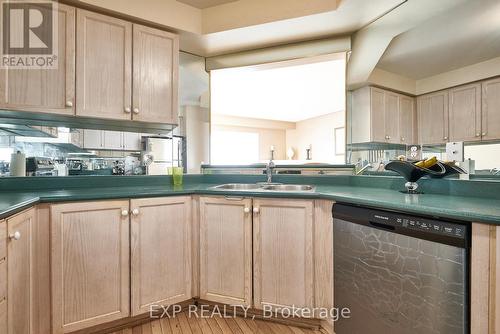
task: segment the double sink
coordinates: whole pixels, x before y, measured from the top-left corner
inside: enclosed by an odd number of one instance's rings
[[[271,183],[254,183],[250,184],[240,183],[231,183],[229,184],[224,184],[213,187],[212,189],[218,190],[231,191],[268,191],[299,192],[313,192],[315,189],[315,187],[308,185],[285,184]]]

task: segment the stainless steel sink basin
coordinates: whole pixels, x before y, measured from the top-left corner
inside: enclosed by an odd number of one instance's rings
[[[310,185],[301,185],[279,184],[271,184],[261,183],[253,184],[233,183],[228,184],[224,184],[213,187],[213,189],[220,190],[246,191],[278,191],[299,192],[303,192],[314,191],[314,187]]]
[[[302,191],[313,191],[314,187],[310,185],[299,185],[284,184],[280,185],[263,185],[262,188],[263,190],[274,191],[287,191],[291,192]]]
[[[236,183],[232,183],[230,184],[224,184],[213,187],[216,189],[225,190],[243,190],[241,191],[248,190],[257,190],[262,188],[259,184],[248,184]]]

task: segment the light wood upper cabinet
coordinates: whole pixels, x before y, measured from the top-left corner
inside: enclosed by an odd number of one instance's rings
[[[419,96],[417,99],[418,129],[418,139],[420,144],[440,144],[448,141],[448,91],[440,91],[440,92]]]
[[[177,123],[177,94],[179,43],[178,36],[164,31],[134,24],[133,31],[133,119],[141,121],[164,123]]]
[[[102,130],[83,129],[83,143],[78,145],[86,149],[118,150],[122,150],[137,151],[141,150],[141,134],[139,133],[125,132]]]
[[[33,314],[34,306],[33,299],[34,281],[33,277],[34,265],[33,261],[34,255],[33,244],[32,239],[35,220],[35,209],[31,209],[7,219],[8,238],[7,255],[7,285],[8,289],[7,298],[7,312],[8,334],[36,334],[33,327]]]
[[[385,141],[392,143],[400,143],[399,132],[399,124],[400,102],[399,104],[400,95],[392,92],[384,92],[384,103],[385,107],[384,109],[385,117],[384,115],[385,125]]]
[[[124,132],[122,133],[123,137],[122,139],[123,149],[126,150],[137,150],[137,151],[141,150],[141,134],[139,133],[128,132]]]
[[[352,143],[359,143],[376,142],[385,143],[410,143],[413,141],[414,115],[414,98],[375,87],[367,86],[352,92],[351,114],[352,134]]]
[[[470,85],[462,86],[449,90],[449,141],[476,141],[481,140],[481,84],[474,84]]]
[[[76,114],[80,116],[117,119],[131,119],[132,59],[132,23],[119,19],[84,10],[78,8],[77,13],[76,36],[77,43],[76,48],[77,69],[76,88]]]
[[[200,298],[205,300],[236,305],[251,305],[252,301],[252,215],[251,211],[252,199],[232,199],[205,197],[200,197]]]
[[[481,134],[483,140],[489,140],[500,139],[500,77],[495,79],[482,82],[482,130]]]
[[[123,133],[118,131],[112,131],[104,130],[103,133],[103,147],[106,149],[115,150],[119,150],[123,149]]]
[[[368,106],[369,110],[366,112],[365,117],[369,117],[371,121],[371,125],[369,130],[366,134],[371,133],[371,137],[369,141],[384,142],[386,139],[385,125],[386,121],[385,101],[386,102],[385,96],[385,92],[379,88],[369,87],[370,95],[370,105]]]
[[[150,307],[158,307],[162,305],[169,305],[191,299],[191,197],[168,197],[159,198],[134,199],[130,201],[131,219],[131,297],[132,316],[150,311]]]
[[[83,148],[92,149],[103,149],[104,147],[104,130],[83,129]]]
[[[253,259],[254,265],[254,307],[261,310],[265,304],[274,308],[294,306],[300,308],[312,308],[314,303],[313,220],[313,201],[306,200],[274,199],[254,199],[254,213],[253,248],[254,255]]]
[[[129,200],[115,200],[111,201],[80,202],[51,205],[51,265],[53,334],[59,334],[74,331],[129,316],[130,301],[129,222]]]
[[[399,131],[400,143],[413,144],[415,139],[414,137],[415,121],[416,116],[415,111],[415,99],[410,97],[400,96],[399,101]]]
[[[5,109],[62,114],[67,115],[74,115],[75,81],[75,8],[58,3],[58,37],[57,68],[53,69],[20,69],[0,70],[0,108]]]

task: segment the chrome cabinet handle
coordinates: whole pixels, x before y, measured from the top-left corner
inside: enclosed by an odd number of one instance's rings
[[[257,207],[254,207],[253,209],[253,213],[258,214],[260,211],[261,210]]]
[[[14,232],[14,233],[9,235],[9,239],[13,241],[14,240],[20,240],[21,236],[21,233],[18,231]]]
[[[121,213],[122,217],[123,215],[124,217],[129,215],[129,214],[128,210],[122,210]]]
[[[66,102],[66,107],[73,107],[73,102],[69,100],[67,101]]]
[[[405,137],[401,137],[401,141],[405,141]]]
[[[140,212],[138,208],[134,208],[136,209],[133,209],[131,213],[135,216],[139,215]]]
[[[448,140],[448,137],[446,136],[442,139],[447,140]]]
[[[131,108],[129,107],[125,107],[124,110],[125,113],[131,113]]]
[[[245,207],[244,209],[244,213],[250,213],[250,208],[249,207]]]
[[[480,137],[480,133],[476,133],[476,137]]]
[[[139,113],[139,109],[138,108],[134,108],[133,111],[133,113],[138,114]]]
[[[487,134],[488,133],[484,132],[483,131],[482,136],[486,136]]]

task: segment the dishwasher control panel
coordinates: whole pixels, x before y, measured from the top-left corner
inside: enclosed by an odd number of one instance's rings
[[[402,213],[353,206],[340,204],[333,205],[333,218],[341,219],[381,229],[393,231],[393,232],[417,237],[421,237],[426,234],[430,239],[441,239],[456,240],[451,242],[453,244],[459,244],[466,243],[468,232],[468,227],[467,223],[462,223],[416,216]]]

